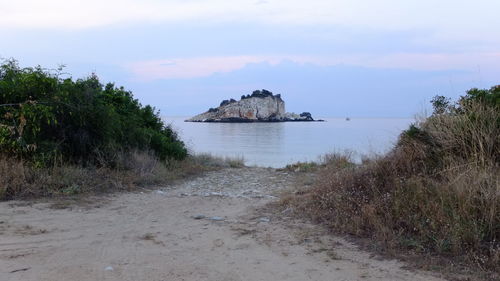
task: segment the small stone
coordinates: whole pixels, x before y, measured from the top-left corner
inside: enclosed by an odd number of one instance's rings
[[[221,239],[217,239],[213,241],[214,245],[214,246],[219,247],[223,246],[224,245],[224,241]]]
[[[215,216],[208,218],[213,221],[222,221],[225,219],[222,217],[218,216]]]
[[[260,223],[261,222],[266,222],[264,223],[270,222],[270,219],[266,217],[263,217],[259,218]]]

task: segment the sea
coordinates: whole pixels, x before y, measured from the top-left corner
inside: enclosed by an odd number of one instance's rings
[[[191,153],[197,154],[204,153],[222,157],[243,158],[245,165],[278,168],[298,162],[315,161],[321,161],[321,157],[328,153],[351,153],[354,161],[360,162],[362,158],[385,153],[393,147],[402,131],[416,120],[409,118],[322,118],[326,122],[289,122],[267,123],[207,123],[183,122],[190,117],[163,117],[164,121],[177,131],[180,137],[187,145]]]

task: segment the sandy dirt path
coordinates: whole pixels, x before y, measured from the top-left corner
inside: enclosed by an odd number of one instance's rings
[[[295,175],[273,169],[255,168],[240,168],[210,172],[203,176],[166,187],[140,192],[116,194],[92,199],[89,204],[71,204],[11,201],[0,203],[0,280],[153,280],[157,281],[204,280],[222,281],[243,280],[440,280],[428,273],[403,270],[403,264],[397,261],[376,259],[342,239],[323,234],[315,226],[297,222],[282,213],[277,214],[268,209],[261,207],[275,199],[279,192],[293,185]]]

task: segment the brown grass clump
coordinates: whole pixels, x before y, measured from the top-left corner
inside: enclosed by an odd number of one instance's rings
[[[288,201],[317,221],[329,225],[334,231],[374,239],[387,251],[403,249],[418,253],[451,257],[467,267],[489,271],[497,279],[500,269],[500,108],[472,102],[467,105],[466,112],[450,112],[435,114],[420,124],[414,125],[400,136],[399,142],[391,152],[386,155],[365,160],[361,165],[346,164],[344,158],[337,156],[320,172],[315,186],[294,200]]]
[[[345,151],[341,153],[329,153],[324,155],[320,157],[319,162],[309,161],[311,162],[298,162],[291,164],[286,165],[284,168],[278,169],[282,171],[297,172],[305,172],[303,173],[315,172],[325,167],[334,168],[343,168],[350,167],[354,166],[352,159],[353,151]]]
[[[151,153],[136,151],[128,153],[124,153],[116,155],[113,167],[103,165],[99,167],[95,166],[70,164],[59,164],[52,167],[38,168],[27,162],[17,159],[0,156],[0,200],[36,197],[49,197],[71,195],[86,193],[106,192],[120,190],[131,190],[139,186],[146,186],[170,183],[174,180],[196,175],[208,171],[228,167],[240,167],[244,166],[242,159],[219,158],[208,155],[198,155],[190,156],[184,160],[177,160],[161,161]]]

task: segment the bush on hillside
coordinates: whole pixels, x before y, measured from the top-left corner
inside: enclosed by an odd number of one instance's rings
[[[133,97],[132,93],[111,83],[102,85],[95,73],[83,79],[61,78],[61,69],[54,71],[45,70],[39,66],[34,68],[21,68],[14,59],[0,63],[0,153],[8,157],[16,157],[43,167],[56,162],[87,163],[102,165],[112,165],[120,153],[132,150],[152,151],[159,159],[183,159],[187,154],[186,147],[173,130],[164,124],[156,110],[149,105],[143,106]]]
[[[422,253],[436,253],[463,258],[473,265],[498,271],[500,257],[500,86],[486,90],[472,89],[454,104],[445,98],[437,97],[433,100],[435,112],[424,121],[413,125],[402,133],[396,146],[386,155],[366,160],[360,165],[345,166],[329,165],[319,178],[315,187],[306,194],[307,200],[300,198],[295,204],[319,221],[331,226],[333,230],[365,237],[369,237],[379,241],[389,249],[400,247]]]

